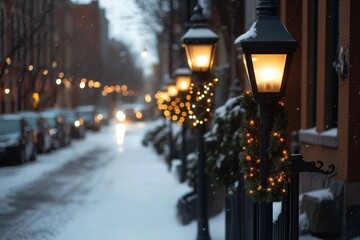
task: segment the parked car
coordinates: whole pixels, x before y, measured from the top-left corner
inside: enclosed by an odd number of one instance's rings
[[[98,112],[95,106],[93,105],[82,105],[84,106],[79,106],[76,108],[76,112],[83,118],[86,130],[87,129],[93,129],[91,130],[96,131],[100,130],[101,126],[100,115],[99,117]]]
[[[71,142],[71,127],[64,117],[63,113],[59,111],[55,110],[49,110],[42,112],[41,115],[44,119],[46,119],[49,124],[50,128],[50,133],[52,140],[52,148],[55,149],[69,145]]]
[[[85,136],[85,127],[83,118],[74,110],[66,109],[68,110],[64,110],[64,116],[67,122],[71,124],[71,134],[72,138],[84,138]]]
[[[29,123],[22,117],[18,115],[12,114],[5,114],[0,116],[0,161],[1,165],[6,164],[14,165],[15,164],[21,164],[27,161],[35,160],[37,155],[36,142],[36,138],[35,133],[33,129]]]
[[[37,151],[38,153],[42,153],[47,152],[51,150],[51,143],[50,128],[48,123],[39,113],[30,111],[25,111],[27,112],[20,112],[19,115],[26,119],[33,129],[34,129],[37,141]]]
[[[116,114],[116,119],[121,122],[126,120],[127,121],[139,121],[143,120],[148,117],[149,114],[147,110],[144,105],[135,103],[133,104],[124,104],[119,107],[116,111],[115,116]]]

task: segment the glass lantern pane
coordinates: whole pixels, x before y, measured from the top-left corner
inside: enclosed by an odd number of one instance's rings
[[[281,85],[282,83],[285,65],[287,54],[251,54],[254,71],[258,92],[280,92]]]
[[[189,89],[191,81],[191,76],[177,76],[176,79],[176,86],[179,91],[187,91]]]
[[[176,85],[168,85],[167,90],[168,95],[171,97],[175,97],[178,93],[178,88],[177,90]]]
[[[189,66],[192,71],[197,71],[204,72],[209,71],[212,63],[213,53],[212,55],[213,51],[212,50],[214,46],[211,44],[187,44],[185,47],[188,63]]]
[[[246,59],[246,57],[244,53],[240,55],[242,56],[241,57],[243,61],[243,62],[246,72],[248,79],[250,79],[249,75],[248,70]]]

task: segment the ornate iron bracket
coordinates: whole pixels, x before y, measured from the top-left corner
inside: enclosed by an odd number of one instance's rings
[[[324,163],[321,161],[311,161],[307,162],[303,160],[303,156],[300,154],[292,154],[291,157],[292,166],[294,171],[299,172],[317,172],[326,175],[332,174],[335,170],[335,166],[333,164],[329,165],[327,170],[323,170]]]

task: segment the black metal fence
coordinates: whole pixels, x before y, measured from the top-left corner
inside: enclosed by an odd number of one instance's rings
[[[308,162],[304,161],[302,155],[298,154],[292,154],[291,158],[293,171],[290,182],[287,186],[288,194],[281,200],[281,212],[276,221],[273,222],[273,235],[268,238],[275,240],[297,240],[299,237],[299,172],[316,172],[327,175],[333,173],[335,169],[335,165],[330,165],[326,171],[322,169],[324,164],[320,161],[313,162],[315,161]],[[258,204],[253,203],[247,195],[242,187],[243,186],[241,178],[236,192],[232,197],[228,197],[226,207],[226,240],[241,240],[258,239],[258,234],[256,225],[258,221],[256,218],[258,209]]]

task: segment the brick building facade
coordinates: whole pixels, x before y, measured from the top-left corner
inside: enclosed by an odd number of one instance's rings
[[[93,87],[83,89],[79,88],[80,81],[86,81],[86,85],[88,86],[89,81],[103,82],[104,74],[104,62],[107,44],[108,42],[108,24],[106,19],[104,10],[99,7],[98,1],[93,1],[88,4],[73,5],[71,13],[73,26],[73,33],[71,41],[73,47],[72,52],[72,69],[74,85],[74,105],[89,104],[92,102],[98,104],[101,90]]]
[[[360,232],[359,226],[354,225],[354,219],[360,215],[359,207],[360,203],[360,160],[358,155],[360,130],[360,112],[356,104],[360,101],[359,64],[360,48],[357,40],[360,30],[359,22],[360,2],[353,0],[308,0],[286,1],[282,0],[280,4],[280,14],[283,22],[291,33],[300,43],[300,47],[297,52],[291,68],[290,82],[285,99],[288,104],[293,109],[289,109],[291,129],[299,131],[300,152],[307,161],[321,160],[325,163],[324,167],[334,164],[336,168],[335,174],[327,176],[311,173],[305,173],[301,175],[300,191],[305,192],[320,189],[329,188],[335,199],[336,209],[329,209],[327,213],[335,215],[339,221],[333,232],[341,239],[346,239],[357,236]]]

